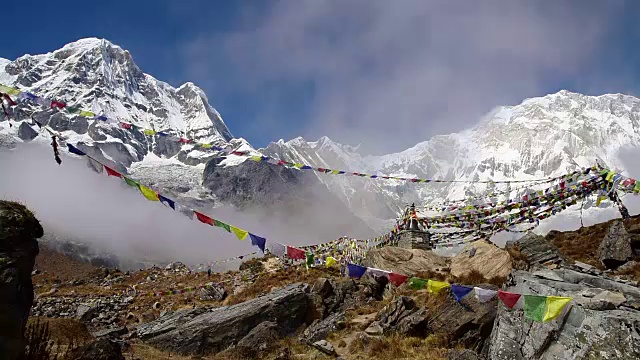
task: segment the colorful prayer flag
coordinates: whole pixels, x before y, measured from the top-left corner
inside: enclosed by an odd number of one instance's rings
[[[104,166],[105,169],[109,177],[110,176],[118,177],[122,178],[122,175],[118,172],[106,166]]]
[[[150,136],[156,135],[156,131],[149,129],[144,129],[143,132],[145,135]]]
[[[390,273],[388,277],[390,282],[394,284],[394,285],[398,287],[409,280],[408,276],[406,275],[394,273],[392,273],[394,272]]]
[[[277,257],[282,258],[285,256],[286,252],[286,247],[283,245],[279,243],[271,241],[269,241],[268,245],[268,249],[270,253]]]
[[[152,201],[159,201],[159,198],[157,193],[151,189],[141,184],[137,184],[141,192],[147,200]]]
[[[92,112],[81,110],[79,114],[80,116],[93,118],[96,115]]]
[[[328,268],[332,266],[337,263],[336,259],[330,256],[328,256],[325,261],[325,266]]]
[[[413,277],[409,279],[409,287],[414,290],[417,290],[422,289],[426,287],[428,283],[428,280],[422,279],[415,277]]]
[[[464,297],[470,293],[473,289],[472,287],[465,286],[454,284],[452,284],[451,287],[452,292],[457,302],[460,302]]]
[[[314,262],[314,257],[313,253],[310,252],[306,252],[306,267],[308,268],[312,266]]]
[[[499,290],[497,295],[500,300],[504,303],[507,308],[512,309],[518,301],[521,296],[521,294],[512,293]]]
[[[287,246],[287,257],[291,259],[298,260],[304,260],[305,258],[305,253],[303,250],[299,249],[289,246]]]
[[[545,314],[546,306],[547,301],[545,296],[529,295],[524,295],[524,314],[526,318],[536,321],[541,322]]]
[[[233,226],[230,226],[230,230],[234,233],[239,240],[245,240],[248,235],[248,232],[246,231]]]
[[[69,152],[70,152],[77,155],[84,156],[87,154],[83,152],[82,151],[69,143],[67,143],[67,145]]]
[[[364,274],[366,272],[367,268],[356,264],[348,263],[347,266],[348,273],[349,277],[361,278]]]
[[[190,219],[193,220],[194,212],[194,210],[190,208],[185,206],[178,203],[176,203],[175,206],[176,206],[176,210]]]
[[[544,322],[553,320],[561,314],[564,308],[573,298],[568,297],[548,296],[546,298],[546,308],[543,319]]]
[[[227,232],[231,232],[230,226],[229,225],[218,220],[213,219],[213,225],[217,227],[225,229]]]
[[[260,250],[264,253],[265,251],[265,247],[266,239],[253,234],[249,233],[250,238],[253,246],[258,246]]]
[[[175,203],[174,201],[159,194],[158,193],[158,197],[160,201],[160,202],[169,207],[175,210]]]
[[[203,214],[197,211],[194,211],[195,214],[198,220],[203,223],[208,224],[213,226],[214,224],[214,220],[206,215]]]
[[[139,188],[139,184],[135,181],[125,176],[123,176],[125,183],[130,186],[137,188]]]
[[[438,293],[442,290],[447,288],[451,285],[447,282],[438,281],[432,280],[428,280],[427,287],[428,292],[431,293]]]

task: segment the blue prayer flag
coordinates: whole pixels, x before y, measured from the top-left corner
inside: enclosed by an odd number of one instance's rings
[[[158,193],[158,197],[160,201],[161,202],[167,206],[175,210],[175,203],[174,201],[159,194]]]
[[[87,154],[83,152],[77,148],[72,145],[68,143],[67,144],[67,145],[69,152],[79,155],[84,156]]]
[[[454,284],[451,285],[451,290],[457,302],[460,302],[462,298],[463,298],[473,290],[473,289],[474,288],[465,286]]]
[[[348,273],[349,277],[354,277],[359,279],[359,278],[363,276],[367,269],[368,268],[355,264],[353,264],[349,263],[348,265],[347,263]]]
[[[255,235],[250,233],[249,234],[252,245],[257,246],[258,246],[263,253],[264,253],[266,241],[266,239]]]

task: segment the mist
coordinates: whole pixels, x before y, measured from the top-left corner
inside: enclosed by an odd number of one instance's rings
[[[232,234],[188,218],[158,202],[148,201],[136,190],[128,186],[120,179],[97,173],[89,169],[84,158],[79,158],[62,151],[62,164],[58,165],[54,160],[51,147],[39,140],[29,144],[21,144],[13,150],[0,149],[0,198],[21,202],[33,211],[47,233],[55,234],[57,238],[71,240],[89,245],[96,250],[115,255],[120,259],[135,261],[144,260],[157,263],[180,261],[189,264],[201,264],[257,251],[261,257],[260,249],[251,245],[250,238],[240,241]],[[239,212],[229,206],[211,209],[195,209],[210,216],[276,242],[293,245],[304,245],[333,240],[327,234],[343,235],[331,230],[323,221],[322,213],[315,208],[286,221],[254,212]],[[312,231],[313,224],[326,228],[325,236]]]

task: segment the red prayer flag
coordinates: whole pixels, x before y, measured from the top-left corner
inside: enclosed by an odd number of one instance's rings
[[[50,106],[52,108],[57,108],[61,109],[65,107],[67,105],[63,103],[58,101],[52,100]]]
[[[211,218],[203,214],[196,211],[194,211],[195,214],[197,218],[200,222],[214,226],[214,220]]]
[[[122,178],[122,175],[116,171],[106,166],[104,166],[105,169],[109,177],[110,176],[118,177]]]
[[[190,143],[191,141],[190,139],[182,138],[181,139],[180,137],[179,142],[186,144]]]
[[[130,129],[132,128],[132,124],[123,122],[121,122],[121,127],[125,129]]]
[[[518,301],[521,296],[521,294],[512,293],[499,290],[497,295],[504,304],[510,309],[512,309]]]
[[[395,286],[399,286],[408,281],[408,276],[406,275],[398,274],[391,272],[393,273],[389,273],[388,277],[389,281],[395,285]]]
[[[289,246],[287,246],[287,255],[290,259],[305,260],[306,256],[305,251]]]

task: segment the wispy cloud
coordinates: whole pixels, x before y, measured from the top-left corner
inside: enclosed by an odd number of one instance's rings
[[[277,1],[258,15],[250,10],[237,30],[223,34],[203,35],[185,44],[186,60],[192,72],[191,76],[199,82],[211,81],[219,92],[246,97],[246,101],[260,103],[261,94],[286,93],[304,84],[309,102],[304,118],[293,118],[286,113],[292,105],[286,101],[264,107],[255,121],[275,139],[286,133],[287,123],[303,122],[302,135],[314,139],[324,134],[346,143],[363,143],[366,150],[376,151],[401,150],[436,134],[458,131],[476,122],[481,115],[496,105],[518,103],[525,97],[542,95],[567,78],[575,77],[588,68],[602,43],[612,19],[622,8],[610,2],[452,1],[307,1]],[[277,127],[269,131],[268,122]]]

